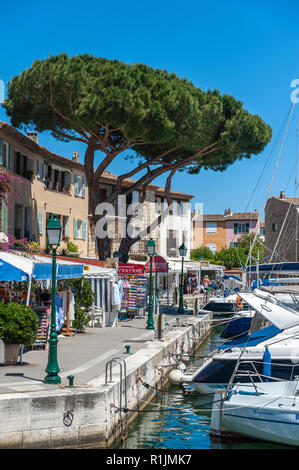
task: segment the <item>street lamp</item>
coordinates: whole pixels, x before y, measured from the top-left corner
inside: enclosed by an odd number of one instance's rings
[[[45,383],[53,384],[57,384],[61,383],[61,379],[58,374],[60,370],[57,361],[57,344],[58,342],[56,326],[56,248],[59,246],[61,237],[62,229],[58,216],[53,213],[52,219],[50,219],[46,227],[46,232],[47,242],[50,247],[52,247],[52,291],[51,314],[51,322],[49,340],[49,347],[48,362],[46,370],[47,374],[44,380]]]
[[[154,241],[151,237],[147,244],[147,252],[150,257],[150,284],[149,295],[148,312],[148,316],[146,329],[150,329],[151,330],[155,329],[154,325],[153,312],[153,302],[152,275],[152,258],[155,252],[155,243]]]
[[[180,297],[178,310],[178,314],[184,314],[183,297],[183,271],[184,257],[185,257],[187,252],[187,248],[185,246],[183,242],[182,244],[179,248],[179,253],[182,258],[182,265],[181,278],[180,293]]]

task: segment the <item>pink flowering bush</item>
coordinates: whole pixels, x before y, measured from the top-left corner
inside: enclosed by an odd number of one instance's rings
[[[10,175],[6,172],[0,172],[0,199],[5,202],[7,206],[9,205],[7,199],[10,194],[13,194],[17,195],[14,186],[15,181],[21,181],[21,179],[20,178],[13,175]]]

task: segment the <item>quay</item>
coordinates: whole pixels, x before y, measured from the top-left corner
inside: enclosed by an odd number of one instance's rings
[[[48,351],[27,351],[23,357],[23,365],[5,366],[1,367],[0,382],[0,449],[67,448],[109,448],[116,438],[126,438],[127,427],[155,395],[154,387],[161,388],[167,383],[169,372],[177,367],[180,356],[194,351],[212,332],[212,313],[200,311],[198,315],[192,315],[192,310],[186,315],[177,316],[173,315],[167,316],[168,328],[164,330],[162,339],[156,339],[154,330],[146,330],[146,318],[136,318],[128,322],[121,322],[116,328],[86,328],[86,332],[70,337],[59,336],[58,351],[58,358],[60,369],[61,385],[50,385],[43,382]]]

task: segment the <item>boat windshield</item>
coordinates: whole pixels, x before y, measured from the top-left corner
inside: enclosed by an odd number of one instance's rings
[[[226,349],[234,347],[240,347],[255,346],[266,340],[276,336],[276,335],[282,331],[275,326],[271,325],[263,329],[234,340],[230,340],[226,342],[219,347],[219,351],[220,350]]]

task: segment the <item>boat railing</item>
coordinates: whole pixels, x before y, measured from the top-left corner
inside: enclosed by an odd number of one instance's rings
[[[257,382],[254,381],[254,378],[258,378],[260,383],[263,383],[263,379],[269,380],[269,376],[259,372],[258,371],[253,361],[248,360],[248,361],[245,360],[237,364],[236,368],[226,389],[225,396],[226,400],[229,396],[230,392],[234,386],[238,384],[238,382],[234,382],[235,378],[239,378],[248,377],[249,381],[254,388],[257,395],[260,395],[260,392],[258,391]],[[240,364],[244,365],[245,364],[251,366],[253,370],[245,370],[239,371]],[[271,376],[271,381],[283,382],[286,379],[283,379]],[[295,367],[293,366],[288,366],[289,367]]]

